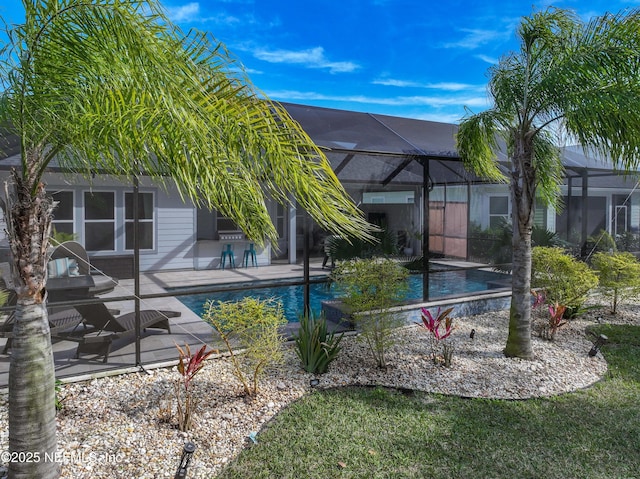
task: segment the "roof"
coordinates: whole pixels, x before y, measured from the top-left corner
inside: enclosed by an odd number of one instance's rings
[[[483,180],[465,169],[455,147],[455,135],[459,127],[453,124],[289,103],[281,103],[293,119],[298,122],[316,144],[323,149],[339,179],[344,183],[370,183],[382,185],[421,185],[423,181],[423,164],[427,164],[429,181],[439,184],[461,184],[483,182]],[[563,148],[563,159],[567,177],[581,177],[586,170],[590,178],[589,184],[602,183],[618,184],[622,173],[616,170],[610,160],[586,153],[578,145]],[[20,165],[19,138],[15,135],[9,134],[7,128],[0,127],[0,170]],[[504,164],[507,158],[503,151],[498,153],[499,159]],[[57,165],[52,163],[51,171],[58,170]]]
[[[293,119],[297,121],[316,144],[323,149],[339,179],[343,182],[355,183],[402,184],[423,184],[423,162],[428,162],[429,175],[434,182],[456,183],[481,180],[464,169],[455,147],[455,135],[458,125],[390,116],[287,103],[281,103]]]
[[[422,156],[432,158],[459,159],[455,146],[454,136],[458,125],[406,118],[325,108],[287,103],[280,103],[287,111],[302,127],[317,145],[336,151],[364,152],[403,156]]]

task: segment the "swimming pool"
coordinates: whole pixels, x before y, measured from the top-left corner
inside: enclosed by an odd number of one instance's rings
[[[178,299],[190,309],[200,316],[203,312],[203,305],[207,300],[230,301],[237,301],[247,296],[251,296],[261,299],[274,298],[282,302],[286,317],[289,322],[297,322],[304,307],[304,294],[302,285],[287,285],[263,288],[258,288],[260,282],[250,284],[254,289],[195,294],[188,295],[188,289],[178,288],[172,289]],[[451,270],[431,273],[429,280],[429,296],[431,300],[506,287],[505,281],[511,279],[509,275],[490,271],[476,270]],[[340,296],[335,287],[330,288],[324,283],[312,283],[310,287],[310,307],[314,314],[318,315],[322,309],[322,302],[335,299]],[[409,292],[406,298],[408,302],[421,300],[423,287],[422,280],[422,275],[411,275],[409,279]]]

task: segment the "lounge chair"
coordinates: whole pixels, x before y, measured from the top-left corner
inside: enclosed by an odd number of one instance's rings
[[[78,327],[82,323],[83,319],[81,315],[73,308],[53,313],[49,313],[48,317],[50,332],[52,339],[56,337],[60,332]],[[1,354],[7,354],[12,345],[13,337],[13,328],[15,321],[15,315],[12,311],[0,326],[0,337],[6,338],[7,340]]]
[[[56,338],[78,342],[75,358],[79,358],[81,354],[93,354],[103,357],[103,362],[107,363],[113,342],[119,339],[135,336],[136,318],[135,312],[127,313],[116,317],[103,303],[74,306],[84,320],[83,327],[77,327],[70,331],[56,334]],[[162,329],[171,334],[169,318],[178,317],[182,313],[173,311],[143,310],[140,313],[140,330],[145,331],[150,328],[155,329]]]
[[[55,247],[51,254],[50,260],[54,260],[66,258],[75,259],[77,263],[77,274],[81,276],[84,275],[90,275],[93,280],[94,284],[89,290],[89,295],[96,295],[111,292],[118,283],[116,279],[98,272],[97,269],[91,266],[88,255],[84,247],[79,243],[75,241],[66,241]]]
[[[65,330],[76,327],[83,321],[82,316],[74,309],[67,309],[67,310],[55,312],[49,311],[48,319],[50,330],[52,337],[59,332]],[[16,302],[15,286],[11,274],[10,265],[7,263],[0,263],[0,290],[5,290],[8,294],[6,305],[10,306],[14,306]],[[9,311],[5,316],[4,320],[0,324],[0,336],[7,340],[1,354],[7,354],[12,345],[13,335],[13,327],[15,323],[15,311]]]

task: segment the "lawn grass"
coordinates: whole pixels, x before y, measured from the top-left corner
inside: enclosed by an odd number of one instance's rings
[[[548,478],[639,478],[640,471],[640,327],[603,325],[593,329],[596,334],[606,334],[610,340],[603,350],[610,367],[607,378],[590,389],[553,398],[521,401],[471,399],[379,388],[352,388],[318,391],[303,398],[286,409],[258,435],[258,443],[247,449],[223,471],[219,478],[376,478]]]

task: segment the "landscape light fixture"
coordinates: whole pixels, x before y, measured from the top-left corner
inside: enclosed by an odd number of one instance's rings
[[[599,351],[602,346],[608,341],[608,337],[604,334],[600,334],[596,339],[592,347],[588,353],[590,357],[594,357]]]
[[[189,463],[196,448],[195,444],[191,442],[184,443],[183,451],[180,463],[175,475],[174,479],[186,479],[187,475],[187,470]]]
[[[309,383],[311,387],[315,387],[319,385],[320,381],[321,380],[317,379],[313,378],[315,379],[311,379]]]

